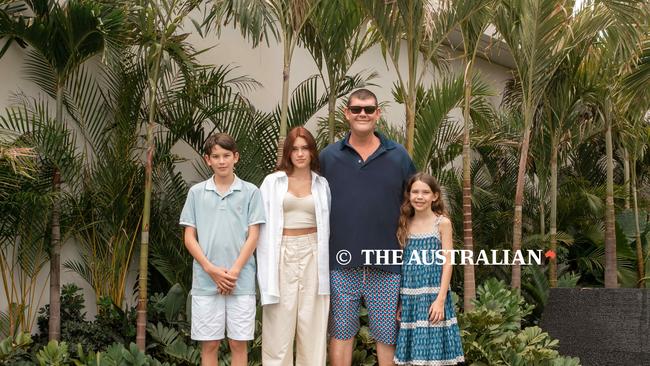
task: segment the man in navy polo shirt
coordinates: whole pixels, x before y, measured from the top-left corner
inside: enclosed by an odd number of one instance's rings
[[[375,127],[381,114],[376,96],[368,89],[359,89],[352,93],[344,112],[350,126],[350,131],[344,139],[328,146],[320,154],[321,173],[329,182],[332,198],[330,225],[330,280],[331,292],[329,330],[330,340],[330,366],[351,366],[354,337],[360,328],[358,314],[362,299],[368,309],[370,333],[377,343],[377,353],[380,366],[392,365],[397,333],[396,315],[399,296],[400,276],[400,267],[395,265],[376,265],[376,261],[365,263],[366,255],[364,250],[399,250],[396,234],[405,183],[416,170],[411,159],[403,146],[376,132]]]

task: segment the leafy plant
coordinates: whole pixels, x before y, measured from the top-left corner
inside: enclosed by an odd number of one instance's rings
[[[61,322],[62,338],[70,345],[79,345],[88,350],[97,352],[114,343],[127,344],[134,339],[135,333],[134,323],[135,315],[133,308],[128,314],[112,303],[110,298],[102,298],[98,304],[98,312],[94,321],[86,321],[86,316],[83,296],[80,288],[73,284],[67,284],[62,287],[61,305]],[[48,304],[39,310],[38,323],[40,334],[35,337],[35,348],[45,344],[48,327],[49,317]]]
[[[29,332],[36,321],[38,307],[48,284],[38,279],[43,273],[48,261],[48,228],[50,217],[51,197],[49,190],[49,168],[41,161],[35,161],[35,166],[29,177],[13,171],[10,165],[0,164],[1,188],[0,212],[0,275],[3,296],[7,307],[0,312],[0,337],[12,336],[20,332]]]
[[[155,325],[148,323],[147,331],[151,338],[149,349],[150,354],[153,354],[158,360],[165,360],[180,365],[194,365],[199,363],[201,353],[199,348],[187,344],[185,338],[178,330],[164,326],[160,323]]]
[[[70,356],[68,350],[68,346],[66,342],[59,342],[55,340],[51,340],[43,349],[39,350],[36,356],[41,366],[47,365],[50,366],[62,366],[66,365],[70,363]]]
[[[376,343],[370,334],[369,327],[368,313],[367,308],[361,307],[359,312],[360,320],[360,329],[354,340],[352,359],[352,365],[372,366],[377,364]]]
[[[71,77],[85,61],[102,52],[117,46],[112,41],[113,37],[121,28],[123,15],[117,8],[106,6],[99,2],[71,0],[64,3],[51,0],[37,0],[33,1],[21,1],[24,11],[15,11],[16,7],[0,8],[0,39],[6,39],[8,43],[15,41],[22,46],[31,45],[25,65],[28,76],[33,81],[56,102],[55,109],[54,124],[63,129],[67,129],[64,113],[65,87]],[[62,182],[70,183],[71,177],[65,173],[70,169],[60,162],[60,151],[71,146],[67,146],[62,149],[39,149],[38,153],[52,163],[51,178],[51,188],[54,195],[51,207],[52,211],[50,245],[50,309],[52,313],[50,317],[49,339],[60,339],[60,303],[60,259],[62,238],[60,229],[61,207],[61,189]],[[6,52],[6,47],[0,53],[0,57]]]
[[[188,293],[178,284],[174,284],[165,296],[157,294],[150,298],[147,332],[151,338],[148,348],[148,353],[158,360],[163,360],[182,365],[189,365],[198,364],[200,360],[200,347],[196,347],[198,343],[190,339],[190,325],[186,308]]]
[[[169,366],[169,363],[163,363],[139,351],[136,345],[131,343],[128,348],[120,344],[115,344],[107,348],[105,352],[96,352],[90,351],[85,353],[82,346],[78,345],[74,354],[70,351],[66,342],[62,342],[50,341],[48,345],[39,350],[37,354],[37,359],[42,366],[65,366],[69,365],[82,366]],[[34,365],[34,363],[25,363],[25,365]]]
[[[459,322],[465,353],[466,362],[470,365],[480,366],[513,365],[529,366],[556,365],[579,365],[579,359],[559,356],[557,351],[558,341],[551,339],[549,335],[536,326],[520,330],[520,325],[523,318],[532,312],[533,306],[526,304],[524,298],[515,290],[509,289],[504,282],[492,278],[482,284],[477,290],[477,297],[474,301],[474,310],[470,312],[459,314]]]
[[[0,365],[23,365],[27,364],[30,357],[28,350],[32,342],[32,340],[28,333],[18,333],[17,335],[3,339],[0,343]]]

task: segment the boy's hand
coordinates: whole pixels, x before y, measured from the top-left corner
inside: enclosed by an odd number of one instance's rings
[[[233,266],[230,270],[226,271],[226,273],[231,276],[230,277],[234,279],[232,283],[236,283],[237,280],[241,270],[235,266]],[[230,295],[234,289],[234,285],[233,288],[229,289],[220,290],[220,294],[225,295]]]
[[[235,283],[242,269],[235,266],[232,267],[232,268],[227,271],[227,273],[233,277],[234,277],[235,281]]]
[[[205,269],[206,272],[212,279],[217,285],[220,293],[225,294],[230,293],[234,289],[236,280],[237,278],[228,273],[225,269],[212,265],[209,268]]]

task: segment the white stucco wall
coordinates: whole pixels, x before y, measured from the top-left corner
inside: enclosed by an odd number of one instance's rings
[[[213,34],[203,39],[194,33],[190,38],[197,50],[217,44],[215,48],[199,57],[202,62],[216,65],[227,64],[238,66],[237,74],[250,76],[264,85],[247,95],[257,108],[264,111],[270,111],[280,102],[282,61],[282,47],[276,43],[268,47],[264,45],[254,49],[240,36],[239,32],[231,29],[224,29],[219,40]],[[390,101],[388,107],[384,109],[384,115],[389,122],[397,124],[404,121],[404,107],[392,101],[391,89],[396,76],[390,63],[386,64],[381,55],[380,48],[376,46],[363,55],[350,71],[373,70],[381,75],[373,81],[378,87],[371,88],[377,95],[380,101]],[[29,95],[36,95],[40,92],[35,85],[25,79],[22,70],[24,50],[14,45],[0,61],[0,107],[3,111],[11,102],[11,95],[20,90]],[[290,84],[292,89],[308,77],[317,73],[316,66],[306,50],[298,48],[294,54],[291,71]],[[499,94],[502,89],[504,82],[511,75],[506,67],[480,60],[477,64],[482,75],[494,88]],[[91,318],[96,312],[94,293],[87,283],[73,273],[63,270],[61,283],[75,282],[83,288],[86,301],[86,310]],[[62,262],[77,256],[77,250],[74,243],[66,243],[63,249]],[[50,267],[46,266],[38,282],[46,287],[41,303],[36,305],[36,309],[48,301],[47,272]],[[2,292],[0,296],[0,311],[7,311],[7,300]],[[461,60],[457,60],[452,63],[452,71],[462,72]],[[424,80],[428,85],[436,76],[429,71]],[[134,282],[135,274],[132,274],[130,284]],[[493,101],[498,102],[501,97],[495,97]],[[133,293],[130,286],[126,294]],[[185,31],[193,31],[190,25]],[[319,114],[325,114],[324,109]],[[131,299],[130,304],[135,300]]]

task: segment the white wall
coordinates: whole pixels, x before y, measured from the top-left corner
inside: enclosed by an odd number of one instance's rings
[[[279,104],[282,86],[283,50],[280,44],[271,43],[270,47],[263,45],[253,49],[240,34],[238,30],[227,28],[222,31],[220,40],[210,36],[203,39],[194,33],[189,39],[198,50],[214,46],[214,49],[199,56],[201,62],[217,65],[230,64],[240,67],[237,72],[242,75],[247,75],[262,83],[262,87],[248,94],[252,102],[261,110],[270,111]],[[377,95],[380,102],[388,101],[389,105],[383,112],[388,121],[395,124],[404,122],[404,107],[392,101],[391,88],[397,77],[391,62],[386,63],[382,57],[380,47],[376,46],[367,51],[351,69],[351,73],[355,73],[365,70],[378,72],[379,77],[371,82],[379,86],[369,88]],[[301,82],[307,78],[318,73],[317,67],[306,49],[296,48],[292,62],[290,78],[290,89],[292,90]],[[478,68],[485,79],[498,91],[502,90],[505,80],[510,77],[509,69],[505,67],[482,60],[478,60]],[[455,59],[452,63],[451,72],[460,74],[463,70],[459,53],[452,53]],[[425,70],[424,83],[428,85],[435,79],[436,75],[432,70]],[[400,70],[404,76],[407,70],[405,64],[401,64]],[[400,59],[406,60],[406,53],[404,48]],[[192,30],[188,27],[186,31]]]
[[[216,45],[213,49],[199,57],[201,62],[215,65],[228,64],[238,66],[236,74],[250,76],[264,85],[247,95],[257,108],[264,111],[272,111],[280,101],[282,74],[282,47],[277,43],[252,49],[248,42],[240,36],[238,30],[224,29],[219,40],[213,34],[203,39],[194,33],[190,38],[197,50]],[[388,107],[384,109],[384,115],[389,122],[396,124],[404,122],[404,107],[392,101],[391,89],[396,76],[390,63],[386,64],[381,55],[380,47],[373,47],[353,67],[351,72],[358,72],[365,69],[377,71],[380,77],[372,81],[380,86],[370,88],[376,93],[380,101],[389,101]],[[40,93],[33,83],[25,80],[22,68],[24,50],[14,45],[0,61],[0,106],[2,110],[11,103],[11,94],[21,90],[31,96]],[[317,73],[316,66],[306,50],[298,48],[295,51],[291,69],[290,82],[291,89],[310,76]],[[499,94],[510,74],[507,68],[481,60],[476,64],[485,80],[490,83]],[[90,317],[95,316],[94,292],[78,275],[63,270],[61,283],[75,282],[84,289],[87,310]],[[66,243],[62,255],[62,263],[77,256],[77,250],[74,243]],[[47,272],[49,267],[47,265],[38,281],[46,287],[42,301],[37,308],[48,302]],[[452,63],[452,72],[462,72],[462,65],[458,59]],[[430,84],[435,78],[435,74],[428,69],[424,82]],[[3,294],[0,300],[0,311],[7,311],[7,302]],[[186,175],[192,176],[190,163],[185,165],[188,170]],[[134,282],[135,274],[132,272],[130,284]],[[493,101],[497,104],[501,96],[496,96]],[[193,31],[192,26],[186,28],[187,33]],[[126,293],[130,295],[132,291],[130,286]],[[327,111],[323,110],[319,112],[322,116]],[[129,304],[135,303],[133,298]]]

